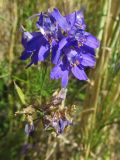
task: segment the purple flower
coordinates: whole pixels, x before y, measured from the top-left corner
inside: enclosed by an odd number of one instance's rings
[[[24,50],[20,58],[23,60],[25,60],[29,58],[31,58],[31,62],[28,66],[32,65],[33,64],[37,64],[39,60],[40,61],[44,61],[48,56],[50,52],[50,46],[48,42],[40,32],[31,32],[33,33],[27,32],[23,32],[22,41],[22,45],[23,43]]]
[[[50,75],[52,79],[57,79],[61,78],[62,80],[62,87],[66,87],[68,83],[68,78],[71,71],[75,77],[80,80],[86,80],[88,79],[86,74],[84,70],[85,67],[94,67],[95,63],[95,59],[94,54],[88,53],[90,52],[84,53],[83,54],[83,50],[79,48],[75,49],[71,49],[68,48],[65,50],[65,54],[63,58],[52,70]]]
[[[81,50],[81,52],[86,53],[88,49],[89,50],[88,52],[93,55],[94,54],[95,56],[95,51],[93,50],[99,47],[99,41],[95,38],[97,37],[92,36],[90,33],[83,31],[80,30],[75,33],[75,35],[68,35],[67,37],[63,37],[60,41],[55,44],[55,46],[52,51],[53,51],[52,60],[53,63],[56,64],[57,64],[62,55],[65,54],[65,49],[68,48],[77,48]]]
[[[63,133],[65,128],[70,125],[72,125],[72,122],[71,122],[65,118],[59,118],[61,119],[54,118],[52,122],[52,127],[54,128],[57,133],[58,134],[62,134]]]
[[[55,19],[61,28],[65,31],[70,32],[71,30],[71,28],[72,30],[74,26],[78,27],[79,29],[83,29],[83,31],[86,27],[84,20],[83,12],[81,11],[74,12],[66,16],[62,16],[58,9],[54,8],[53,12],[51,12],[51,14]]]
[[[60,40],[56,45],[57,47],[52,51],[54,51],[52,61],[55,64],[57,64],[62,54],[63,50],[66,46],[69,47],[73,47],[77,46],[79,47],[84,46],[84,47],[86,46],[94,49],[99,47],[99,41],[94,36],[87,32],[85,32],[86,25],[85,25],[83,13],[82,11],[73,12],[73,13],[66,16],[65,17],[61,15],[58,9],[54,9],[52,13],[51,11],[51,14],[63,31],[63,36]]]
[[[25,133],[29,136],[30,136],[34,133],[35,127],[34,129],[34,124],[26,124],[25,127]]]
[[[49,55],[50,51],[51,53],[51,62],[56,65],[55,66],[52,70],[50,76],[53,79],[57,79],[61,78],[62,80],[62,87],[66,87],[68,83],[68,78],[71,71],[75,77],[80,80],[86,80],[88,79],[86,74],[84,70],[87,67],[93,68],[95,64],[95,49],[99,47],[100,43],[93,35],[85,31],[86,27],[85,21],[84,20],[84,16],[82,11],[77,11],[72,13],[65,16],[62,16],[58,9],[54,8],[52,12],[49,12],[41,13],[40,12],[38,21],[36,23],[37,29],[39,29],[39,32],[23,32],[22,40],[22,44],[24,48],[24,50],[21,56],[21,59],[24,60],[31,58],[31,61],[29,65],[36,64],[40,61],[44,61]]]
[[[56,23],[55,19],[48,13],[50,12],[46,13],[41,13],[39,17],[39,19],[36,24],[37,27],[41,32],[48,40],[54,38],[52,37],[57,38],[58,26]]]
[[[75,77],[80,80],[86,80],[88,79],[86,74],[84,70],[87,67],[94,67],[95,63],[95,53],[94,49],[98,48],[100,44],[98,40],[94,36],[87,32],[85,32],[86,24],[85,26],[84,17],[82,11],[74,12],[73,13],[66,16],[65,17],[61,15],[58,9],[54,9],[52,13],[51,14],[56,20],[57,22],[64,32],[62,32],[67,34],[65,35],[64,33],[64,35],[59,43],[59,44],[55,49],[53,56],[53,61],[56,65],[52,70],[50,75],[52,79],[57,79],[61,78],[62,80],[62,87],[66,87],[68,83],[68,78],[71,71]]]

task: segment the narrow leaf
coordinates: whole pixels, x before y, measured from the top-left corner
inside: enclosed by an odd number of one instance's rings
[[[26,104],[25,99],[25,95],[20,87],[14,82],[15,88],[22,103],[25,104]]]

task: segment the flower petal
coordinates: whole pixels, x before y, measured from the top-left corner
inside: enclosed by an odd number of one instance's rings
[[[59,60],[62,53],[61,51],[65,45],[66,45],[68,41],[67,42],[67,37],[64,38],[57,44],[53,46],[52,51],[53,51],[52,56],[52,60],[53,64],[57,64]]]
[[[45,45],[47,46],[41,46],[38,53],[38,60],[40,61],[44,61],[48,56],[50,51],[49,50],[49,45]]]
[[[63,71],[62,82],[61,81],[62,85],[62,88],[66,88],[66,87],[68,83],[68,76],[69,72],[70,71],[67,70]]]
[[[84,15],[82,10],[80,10],[76,12],[76,26],[80,27],[80,29],[85,30],[86,27],[84,19]]]
[[[58,44],[54,39],[52,42],[52,55],[51,60],[54,65],[54,59],[56,55],[56,52],[58,48]]]
[[[77,79],[82,80],[87,80],[88,79],[86,74],[83,69],[80,69],[80,68],[76,66],[71,69],[71,70],[73,74]]]
[[[68,48],[66,49],[66,53],[68,61],[71,61],[69,62],[73,61],[74,57],[78,54],[77,53],[75,50]]]
[[[98,48],[100,45],[100,43],[98,39],[91,34],[87,32],[85,32],[86,40],[86,42],[84,44],[92,48]]]
[[[71,26],[71,27],[75,24],[76,20],[76,12],[74,12],[66,16],[66,19]]]
[[[64,130],[68,125],[72,125],[72,122],[68,121],[65,117],[65,119],[61,119],[60,117],[58,124],[59,123],[58,133],[61,134],[65,131]]]
[[[38,64],[38,52],[36,52],[38,51],[34,52],[32,56],[31,55],[31,60],[32,64]]]
[[[59,121],[59,128],[58,133],[62,134],[64,132],[65,126],[66,128],[68,124],[67,121],[65,121],[61,119]]]
[[[54,8],[53,12],[51,14],[55,19],[58,23],[59,25],[64,31],[69,30],[69,26],[65,17],[62,16],[58,9]]]
[[[43,26],[43,16],[42,11],[39,17],[39,19],[36,24],[36,25],[38,29]]]
[[[35,129],[34,126],[34,124],[26,124],[25,127],[25,133],[29,136],[31,136],[33,133]]]
[[[21,60],[25,60],[29,58],[32,54],[32,52],[27,52],[25,49],[22,53],[22,55],[20,57]]]
[[[81,54],[82,56],[82,60],[81,64],[84,66],[89,67],[94,67],[96,62],[96,60],[94,56],[90,54]]]
[[[95,50],[92,48],[86,45],[84,45],[80,47],[82,53],[86,54],[90,53],[88,54],[95,55]]]
[[[32,39],[33,37],[33,35],[29,32],[24,32],[23,30],[22,38],[21,42],[24,48],[26,47],[28,41]]]
[[[50,74],[51,79],[58,79],[62,77],[62,71],[60,67],[61,66],[56,65],[58,66],[55,66],[52,70]]]
[[[43,42],[41,43],[45,42],[45,38],[43,36],[40,32],[36,32],[36,35],[34,36],[33,37],[30,41],[29,40],[25,48],[27,51],[34,51],[39,49],[40,47],[40,43]]]

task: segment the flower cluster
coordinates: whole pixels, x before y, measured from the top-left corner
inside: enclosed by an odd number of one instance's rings
[[[84,19],[83,12],[81,11],[77,11],[72,13],[65,16],[62,16],[58,9],[54,8],[50,13],[50,11],[43,13],[42,13],[35,15],[40,17],[36,23],[37,30],[39,31],[31,32],[23,31],[22,42],[22,44],[24,48],[24,50],[21,56],[21,59],[24,60],[31,58],[31,61],[28,67],[32,65],[32,64],[36,64],[40,61],[44,61],[49,55],[51,52],[51,62],[55,65],[52,70],[50,74],[51,79],[61,79],[61,83],[64,88],[66,87],[68,83],[68,79],[71,72],[77,79],[82,80],[86,80],[88,79],[86,74],[84,70],[86,67],[90,67],[90,68],[94,67],[96,59],[95,58],[95,53],[94,49],[98,48],[100,43],[99,42],[93,35],[85,31],[86,27]]]

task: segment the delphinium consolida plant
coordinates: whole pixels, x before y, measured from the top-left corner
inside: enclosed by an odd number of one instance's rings
[[[53,11],[43,12],[39,14],[34,15],[29,18],[39,17],[36,23],[36,31],[30,32],[26,31],[22,26],[22,44],[24,49],[21,56],[21,60],[27,60],[29,57],[31,60],[27,67],[27,68],[35,64],[35,66],[39,62],[45,61],[51,55],[51,63],[54,65],[51,71],[50,76],[51,79],[56,80],[61,79],[61,90],[58,92],[56,91],[48,104],[43,105],[40,109],[43,114],[42,120],[44,128],[46,129],[50,127],[58,134],[62,134],[66,127],[72,124],[72,121],[68,120],[67,116],[67,108],[63,106],[66,97],[68,81],[69,81],[69,76],[71,73],[79,80],[87,81],[88,79],[84,69],[87,67],[93,68],[96,62],[95,53],[95,49],[99,47],[99,41],[92,34],[85,31],[86,25],[84,20],[84,16],[82,11],[76,11],[72,13],[65,16],[62,16],[58,9],[54,8]],[[25,127],[25,131],[27,135],[31,135],[34,131],[34,126],[33,121],[34,123],[33,115],[37,109],[33,106],[29,106],[22,111],[26,116],[28,122]],[[16,112],[19,113],[21,112]]]

